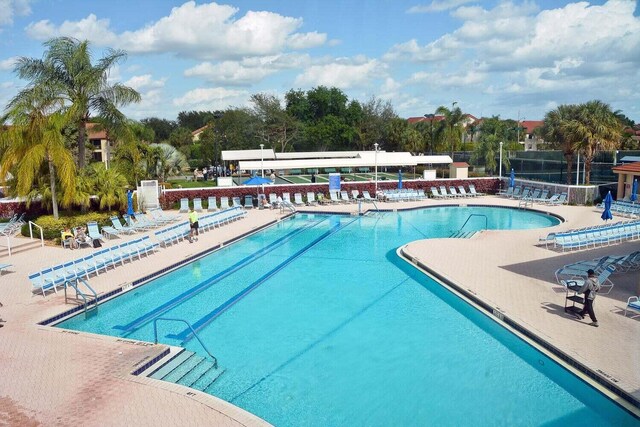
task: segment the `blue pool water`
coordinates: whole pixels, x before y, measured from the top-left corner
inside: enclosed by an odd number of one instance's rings
[[[443,207],[363,217],[300,214],[159,278],[100,306],[97,317],[77,316],[57,326],[66,328],[153,342],[153,318],[160,317],[188,319],[226,372],[206,391],[243,408],[278,426],[401,425],[570,425],[587,422],[591,425],[631,425],[636,422],[629,414],[485,316],[397,258],[396,249],[407,242],[430,237],[448,237],[474,213],[464,230],[485,228],[498,229],[540,228],[557,224],[557,218],[526,211],[479,207]],[[161,323],[160,341],[204,354],[202,349],[180,324]]]

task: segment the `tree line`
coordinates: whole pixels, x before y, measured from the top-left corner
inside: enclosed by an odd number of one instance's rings
[[[109,49],[94,64],[89,42],[61,36],[45,42],[43,58],[19,58],[14,69],[17,76],[29,83],[4,107],[0,132],[0,176],[8,181],[10,194],[27,198],[27,203],[38,198],[58,216],[58,206],[89,208],[93,194],[98,196],[101,208],[125,206],[126,188],[135,186],[141,179],[157,179],[161,181],[192,168],[221,164],[221,150],[256,149],[261,144],[277,152],[312,151],[372,150],[375,145],[385,151],[408,151],[414,154],[452,153],[460,150],[473,151],[472,162],[486,167],[489,174],[496,171],[500,142],[508,150],[522,149],[519,141],[525,133],[518,122],[494,116],[473,121],[454,102],[451,107],[441,106],[414,124],[398,116],[391,103],[374,96],[365,101],[351,99],[339,88],[320,86],[307,90],[288,90],[283,99],[271,94],[259,93],[251,95],[249,106],[207,111],[183,111],[173,120],[151,117],[138,121],[129,120],[119,109],[141,100],[140,94],[132,88],[109,80],[109,70],[126,59],[126,51]],[[600,100],[578,105],[562,105],[546,114],[544,126],[535,132],[553,147],[563,150],[570,173],[572,156],[579,152],[585,157],[588,181],[591,160],[597,151],[634,147],[637,143],[626,130],[635,124]],[[89,130],[102,130],[115,144],[113,153],[107,152],[107,162],[92,162],[86,139]],[[508,168],[508,157],[503,155],[504,166]],[[195,130],[201,130],[196,141],[193,136]]]

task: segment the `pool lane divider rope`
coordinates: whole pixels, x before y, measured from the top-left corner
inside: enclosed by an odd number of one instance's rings
[[[323,218],[317,221],[308,223],[303,226],[298,228],[277,239],[268,246],[244,258],[213,276],[173,298],[165,303],[135,319],[126,325],[117,325],[112,328],[124,331],[128,333],[132,333],[140,327],[151,321],[156,317],[163,314],[182,303],[186,300],[191,298],[215,284],[254,261],[266,255],[291,240],[297,235],[316,226],[327,219]]]
[[[197,333],[209,324],[223,313],[288,265],[325,239],[334,234],[358,220],[358,217],[345,223],[339,223],[335,224],[327,231],[309,243],[262,276],[248,286],[193,324],[193,330]],[[185,329],[177,335],[167,335],[167,338],[183,340],[181,345],[184,345],[193,338],[193,334],[189,329]]]

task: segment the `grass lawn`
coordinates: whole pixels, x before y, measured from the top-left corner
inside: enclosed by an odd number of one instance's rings
[[[171,180],[167,182],[174,188],[193,188],[212,187],[216,187],[216,181],[203,181],[181,180]]]

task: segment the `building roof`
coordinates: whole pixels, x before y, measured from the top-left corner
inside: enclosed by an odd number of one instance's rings
[[[520,124],[527,134],[532,134],[536,128],[540,127],[544,125],[544,121],[540,120],[531,120],[527,121],[521,121]]]
[[[392,166],[414,166],[420,164],[447,164],[452,162],[450,156],[413,156],[407,152],[384,152],[366,151],[364,152],[359,152],[357,157],[323,158],[313,158],[282,160],[248,160],[239,162],[239,168],[244,170],[275,169],[291,169],[353,167],[373,167],[377,165],[379,167]]]
[[[263,148],[265,149],[241,150],[224,150],[221,152],[222,160],[225,161],[253,160],[258,160],[258,162],[262,159],[266,160],[269,159],[275,159],[275,154],[273,149],[269,149]]]
[[[107,134],[105,129],[99,130],[98,131],[99,124],[97,123],[87,123],[86,125],[87,135],[87,139],[91,140],[92,139],[107,139]]]
[[[455,167],[459,167],[457,168],[465,167],[469,167],[469,164],[465,162],[452,162],[454,163],[450,163]]]
[[[434,121],[438,122],[444,120],[444,116],[441,116],[435,115],[431,117],[422,116],[416,117],[411,117],[407,119],[408,123],[413,124],[413,123],[422,122],[429,122]]]
[[[635,163],[630,163],[617,166],[612,168],[613,172],[616,173],[623,173],[628,174],[632,173],[635,174],[640,175],[640,162],[633,162]]]
[[[210,125],[206,125],[202,127],[195,130],[191,132],[192,136],[192,137],[198,135],[208,128],[209,126]]]

